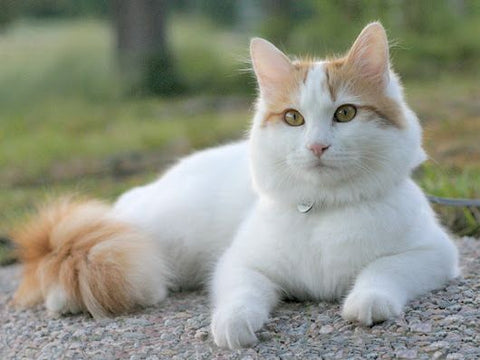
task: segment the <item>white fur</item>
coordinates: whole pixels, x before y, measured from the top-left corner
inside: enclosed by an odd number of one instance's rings
[[[282,122],[261,125],[266,111],[264,100],[259,100],[249,141],[199,152],[183,160],[156,182],[127,192],[116,202],[115,215],[138,226],[155,238],[174,275],[171,280],[176,287],[194,287],[204,283],[216,263],[212,286],[213,305],[212,332],[218,346],[233,348],[256,343],[255,332],[265,323],[272,308],[284,297],[323,300],[341,300],[345,297],[342,314],[347,319],[368,325],[396,316],[409,299],[438,287],[458,274],[456,249],[436,219],[423,193],[410,178],[410,173],[425,157],[421,144],[421,131],[416,117],[404,102],[400,84],[394,73],[390,71],[385,92],[399,104],[406,122],[406,127],[386,126],[360,111],[352,122],[339,124],[332,122],[332,114],[339,105],[346,103],[361,105],[347,88],[340,91],[335,102],[330,99],[326,84],[324,63],[319,62],[310,70],[306,83],[302,85],[297,103],[291,105],[305,116],[305,126],[291,127]],[[320,161],[307,148],[312,141],[330,145]],[[307,215],[297,211],[296,204],[304,200],[315,200],[315,207]]]
[[[81,307],[70,299],[67,295],[63,288],[59,285],[49,288],[45,301],[45,305],[49,314],[54,317],[57,317],[64,314],[74,314],[78,313],[82,311]]]
[[[184,159],[154,183],[133,189],[122,195],[115,205],[114,212],[117,217],[132,223],[152,236],[158,242],[159,250],[167,260],[173,276],[170,280],[174,288],[195,288],[205,283],[217,260],[231,242],[238,227],[255,201],[255,196],[251,188],[249,177],[247,147],[245,141],[217,148],[198,152]]]

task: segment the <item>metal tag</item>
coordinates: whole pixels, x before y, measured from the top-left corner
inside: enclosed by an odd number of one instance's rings
[[[305,201],[298,204],[297,205],[297,210],[301,213],[305,213],[309,212],[312,208],[314,204],[314,202],[312,201]]]

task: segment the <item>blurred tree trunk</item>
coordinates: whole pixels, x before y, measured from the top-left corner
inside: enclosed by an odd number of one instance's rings
[[[265,13],[268,14],[268,18],[265,20],[265,24],[262,30],[271,41],[277,44],[285,44],[287,40],[295,20],[295,18],[293,14],[295,5],[293,0],[263,0],[262,3],[265,9]]]
[[[14,0],[0,0],[0,31],[14,18],[16,7],[15,9],[15,4]]]
[[[120,66],[127,82],[134,88],[163,95],[171,95],[179,92],[180,87],[166,37],[166,30],[167,0],[111,0],[117,39],[117,47]]]

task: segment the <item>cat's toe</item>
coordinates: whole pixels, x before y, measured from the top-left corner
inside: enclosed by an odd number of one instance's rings
[[[375,323],[381,322],[397,316],[401,313],[401,304],[390,296],[382,291],[370,289],[371,290],[361,290],[353,291],[346,299],[343,306],[342,316],[347,320],[352,321],[357,321],[365,325],[370,326]]]
[[[258,317],[256,320],[254,314],[249,312],[243,308],[229,307],[231,308],[216,310],[213,315],[211,328],[215,343],[220,347],[224,348],[235,349],[254,345],[258,341],[255,332],[261,325],[258,324]]]

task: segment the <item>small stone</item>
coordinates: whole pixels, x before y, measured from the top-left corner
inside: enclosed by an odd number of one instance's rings
[[[446,358],[448,360],[463,360],[465,358],[464,355],[463,355],[459,353],[450,353],[452,354],[448,354]]]
[[[441,322],[444,324],[460,324],[463,322],[464,318],[463,316],[459,315],[449,315]]]
[[[200,329],[198,330],[197,330],[194,336],[195,338],[199,340],[204,341],[208,338],[209,334],[210,333],[206,330],[204,329]]]
[[[321,327],[319,331],[320,334],[327,334],[333,332],[334,330],[333,326],[329,325],[325,325]]]
[[[447,348],[449,345],[449,343],[445,341],[439,341],[432,343],[428,348],[429,351],[435,351],[443,348]]]
[[[432,360],[436,360],[441,358],[444,355],[443,352],[440,351],[436,351],[432,356]]]
[[[417,351],[413,349],[409,349],[407,350],[400,350],[396,352],[396,356],[401,359],[416,359],[417,357]]]
[[[411,324],[410,326],[410,330],[414,332],[425,333],[426,333],[430,332],[432,328],[432,324],[427,322],[428,323],[419,323]]]
[[[449,305],[448,310],[449,310],[453,312],[459,312],[462,308],[462,306],[458,304],[455,304],[450,306]]]

